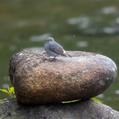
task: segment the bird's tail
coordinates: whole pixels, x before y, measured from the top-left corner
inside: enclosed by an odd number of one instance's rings
[[[68,57],[73,57],[66,52],[66,51],[64,51],[63,56]]]
[[[69,57],[73,57],[71,55],[67,53],[66,56]]]

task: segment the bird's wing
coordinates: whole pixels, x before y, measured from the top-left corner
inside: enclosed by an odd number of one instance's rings
[[[64,54],[64,50],[62,46],[59,44],[55,42],[51,43],[50,42],[50,47],[49,48],[51,51],[57,53],[55,54],[63,55]]]

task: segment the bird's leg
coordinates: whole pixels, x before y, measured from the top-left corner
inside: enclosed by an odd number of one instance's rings
[[[67,53],[68,58],[69,57],[73,57],[71,55]]]
[[[49,57],[49,60],[52,61],[56,61],[56,56],[52,57]]]

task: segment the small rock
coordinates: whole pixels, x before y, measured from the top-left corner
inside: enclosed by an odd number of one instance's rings
[[[98,54],[86,52],[78,51],[68,51],[66,52],[72,56],[73,57],[64,57],[60,56],[55,59],[57,60],[51,61],[43,49],[36,48],[32,48],[30,49],[26,49],[14,55],[13,56],[10,61],[10,78],[13,85],[15,89],[16,97],[18,102],[24,104],[39,104],[54,103],[58,103],[64,101],[74,100],[79,99],[86,99],[97,95],[101,93],[109,87],[115,79],[117,75],[117,69],[115,63],[109,58],[105,56]]]

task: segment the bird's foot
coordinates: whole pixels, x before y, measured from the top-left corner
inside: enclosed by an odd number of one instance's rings
[[[67,54],[68,57],[73,57],[69,54]]]
[[[56,57],[49,57],[49,61],[56,61]]]

